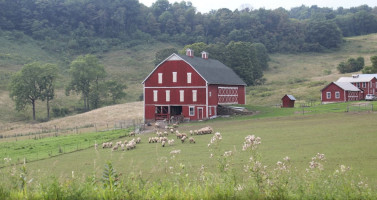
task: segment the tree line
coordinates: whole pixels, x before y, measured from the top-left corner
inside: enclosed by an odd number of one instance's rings
[[[267,50],[264,45],[260,43],[240,42],[235,42],[233,41],[227,44],[222,43],[206,44],[202,42],[187,45],[182,49],[178,51],[178,50],[174,48],[162,49],[156,53],[155,62],[154,62],[156,66],[173,53],[185,54],[186,49],[190,49],[194,51],[194,56],[201,57],[201,52],[205,51],[210,54],[210,58],[218,60],[224,64],[229,67],[239,76],[244,80],[246,84],[250,86],[264,84],[266,80],[263,76],[263,71],[268,70],[268,62],[270,59]]]
[[[347,9],[341,7],[335,10],[327,8],[301,6],[287,10],[280,8],[274,10],[245,8],[232,11],[224,8],[204,13],[198,12],[192,3],[184,1],[171,3],[167,0],[157,0],[149,7],[142,4],[137,0],[78,0],[74,1],[70,0],[0,0],[0,29],[8,31],[19,31],[36,39],[48,43],[45,48],[59,52],[63,51],[73,55],[77,53],[90,53],[109,50],[112,46],[121,45],[134,45],[140,42],[156,40],[174,42],[184,45],[200,42],[208,44],[213,43],[247,42],[264,44],[269,52],[279,52],[320,51],[337,47],[341,44],[343,36],[352,36],[373,33],[377,33],[377,9],[364,5]]]
[[[125,97],[126,93],[123,91],[127,88],[125,84],[112,80],[106,80],[106,72],[103,65],[99,63],[98,57],[89,54],[84,56],[79,56],[71,62],[69,71],[71,78],[71,80],[66,88],[66,95],[70,95],[70,92],[74,92],[81,95],[84,102],[84,111],[97,108],[104,104],[115,104],[119,100]],[[55,92],[56,80],[59,74],[57,66],[53,64],[42,64],[38,62],[34,62],[29,64],[24,65],[22,69],[13,75],[9,86],[10,92],[10,96],[15,103],[17,112],[23,110],[28,106],[31,105],[32,109],[33,120],[36,120],[36,101],[40,100],[46,102],[47,116],[46,115],[47,120],[50,119],[50,101],[55,98]]]

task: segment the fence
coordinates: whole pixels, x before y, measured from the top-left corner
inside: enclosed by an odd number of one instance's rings
[[[28,139],[39,139],[47,137],[55,137],[61,135],[75,134],[87,132],[95,132],[127,128],[133,127],[137,133],[141,131],[145,128],[142,119],[134,119],[132,120],[123,120],[111,123],[107,122],[101,123],[95,123],[83,124],[75,126],[70,127],[66,127],[58,125],[28,125],[8,126],[6,125],[0,126],[0,141],[3,139],[8,139],[15,138],[15,140],[28,137]]]

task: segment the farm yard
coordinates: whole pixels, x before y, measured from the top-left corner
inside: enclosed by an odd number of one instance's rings
[[[300,199],[304,198],[335,199],[353,198],[362,199],[376,199],[377,179],[375,168],[377,164],[376,154],[377,150],[375,125],[371,123],[377,119],[377,113],[360,109],[354,112],[345,112],[349,108],[358,106],[345,103],[315,106],[308,108],[302,113],[302,107],[285,109],[261,107],[249,108],[261,110],[259,115],[223,118],[202,122],[194,122],[179,125],[178,131],[194,138],[196,143],[191,143],[187,140],[183,143],[177,138],[175,133],[165,136],[170,140],[175,139],[174,144],[163,147],[161,143],[149,143],[148,139],[157,135],[152,131],[129,137],[130,129],[104,132],[82,133],[48,138],[1,142],[0,150],[6,149],[7,160],[2,158],[0,173],[2,180],[0,187],[0,197],[17,199],[22,197],[51,199],[66,198],[104,198],[191,199],[203,198],[208,199],[248,199],[279,198]],[[55,144],[53,152],[54,156],[26,163],[26,172],[21,171],[23,164],[14,165],[15,161],[22,163],[24,159],[14,157],[24,150],[17,147],[18,142],[30,148],[46,139],[60,139],[60,141],[50,142]],[[102,148],[102,142],[112,141],[114,144],[119,141],[130,140],[141,137],[141,142],[132,150],[113,150],[109,148]],[[73,146],[72,153],[59,152],[59,148],[68,138],[81,141],[86,146],[77,152]],[[215,132],[220,132],[222,140],[218,140],[214,134],[198,135],[190,136],[190,130],[196,130],[208,126],[212,127]],[[250,135],[261,138],[261,144],[254,143],[257,148],[244,150],[245,138]],[[39,156],[50,151],[46,149],[39,149]],[[93,148],[96,141],[99,148]],[[111,138],[102,138],[106,134]],[[20,175],[26,178],[20,180]],[[20,188],[20,183],[26,183]],[[110,173],[114,168],[116,172]],[[9,193],[7,188],[12,188]]]

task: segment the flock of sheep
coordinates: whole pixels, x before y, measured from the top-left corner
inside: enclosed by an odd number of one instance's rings
[[[191,143],[196,143],[195,139],[191,136],[195,135],[212,134],[214,130],[210,127],[205,127],[198,130],[190,130],[190,137],[185,133],[181,133],[177,130],[178,126],[176,125],[172,125],[174,126],[164,126],[165,130],[163,132],[159,130],[159,126],[155,126],[155,130],[156,136],[154,137],[149,137],[148,142],[151,143],[161,143],[161,146],[164,147],[167,145],[171,146],[174,145],[174,139],[169,139],[167,136],[170,134],[168,133],[173,134],[175,133],[176,138],[182,142],[180,143],[184,143],[187,139],[191,145]],[[111,148],[112,151],[123,150],[121,151],[127,150],[131,150],[135,148],[137,143],[138,145],[141,141],[141,137],[137,137],[129,141],[127,140],[123,141],[119,141],[114,144],[112,143],[114,142],[105,142],[101,145],[103,149],[107,148]],[[130,138],[131,136],[136,137],[136,135],[134,131],[129,134]],[[95,144],[95,148],[97,151],[98,145],[99,144]]]

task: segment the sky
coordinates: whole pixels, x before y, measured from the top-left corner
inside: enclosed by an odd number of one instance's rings
[[[244,8],[246,4],[247,7],[255,9],[263,8],[268,9],[275,9],[281,7],[286,8],[284,9],[289,10],[294,7],[298,7],[302,5],[309,6],[316,5],[319,7],[327,7],[335,9],[339,7],[347,8],[360,6],[361,5],[368,5],[369,7],[373,7],[377,6],[377,0],[185,0],[187,1],[191,1],[194,7],[196,7],[198,12],[207,13],[211,10],[216,10],[220,8],[227,8],[231,10],[240,9]],[[149,7],[157,0],[139,0],[139,2]],[[170,3],[179,2],[182,0],[169,0]]]

